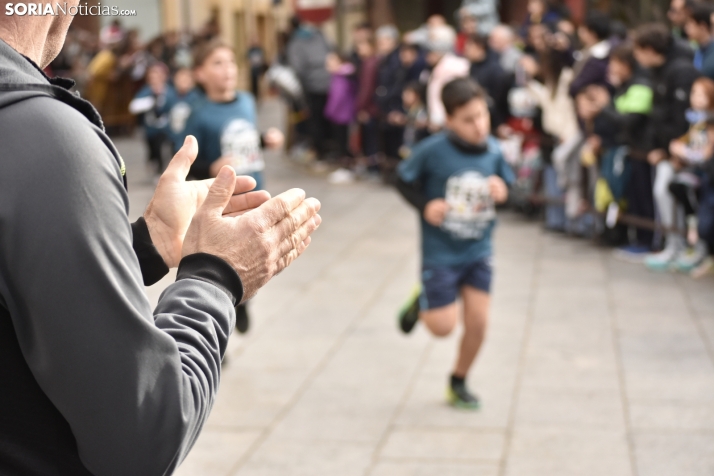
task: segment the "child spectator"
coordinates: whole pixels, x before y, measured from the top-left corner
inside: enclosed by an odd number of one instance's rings
[[[332,123],[338,150],[338,157],[344,168],[330,174],[330,181],[334,183],[339,182],[349,182],[353,179],[351,171],[347,167],[352,166],[349,148],[349,127],[355,116],[356,85],[353,79],[355,71],[354,65],[333,52],[329,54],[326,60],[326,66],[332,77],[324,116]]]
[[[180,68],[174,73],[173,82],[175,93],[169,114],[169,127],[174,149],[174,153],[178,151],[183,143],[185,136],[182,134],[185,128],[187,119],[189,118],[194,104],[200,99],[200,94],[196,88],[193,73],[190,68]]]
[[[697,212],[701,185],[706,174],[705,170],[714,152],[714,81],[707,78],[699,78],[693,84],[690,97],[691,109],[686,113],[690,128],[686,134],[670,143],[670,152],[676,173],[668,187],[670,192],[684,209],[688,231],[687,240],[692,247],[689,253],[682,251],[674,260],[674,268],[687,273],[701,264],[709,254],[708,244],[698,233]],[[670,263],[656,262],[654,257],[646,262],[651,268]]]
[[[406,85],[402,94],[402,101],[404,112],[403,118],[397,117],[392,119],[404,124],[404,130],[403,143],[400,149],[400,157],[407,158],[411,153],[412,148],[420,141],[428,136],[428,117],[423,98],[424,92],[423,86],[418,82],[414,81]]]
[[[357,117],[360,127],[362,154],[366,159],[370,169],[376,171],[377,167],[377,155],[379,151],[379,142],[378,138],[379,128],[378,122],[379,110],[375,98],[375,90],[379,60],[372,41],[363,41],[357,45],[357,50],[361,60],[361,65],[359,74],[356,110],[357,110]]]
[[[164,166],[163,158],[165,145],[169,145],[168,127],[169,123],[169,111],[175,95],[173,88],[168,83],[168,69],[164,63],[155,63],[148,68],[146,75],[146,84],[136,95],[129,105],[129,111],[133,114],[142,116],[142,123],[149,156],[148,157],[149,163],[155,164],[157,173],[162,173]]]
[[[508,185],[514,181],[513,174],[502,155],[496,139],[490,136],[490,122],[485,92],[468,77],[448,82],[443,88],[442,97],[446,115],[446,131],[432,136],[415,147],[410,157],[398,166],[398,187],[404,196],[421,213],[422,251],[422,289],[413,296],[400,315],[400,328],[408,334],[420,319],[435,336],[447,336],[458,322],[457,296],[461,295],[464,305],[464,332],[457,362],[449,383],[449,401],[454,406],[471,409],[479,408],[479,400],[467,387],[466,378],[483,342],[488,316],[492,254],[491,237],[495,222],[495,203],[504,203],[508,196]]]

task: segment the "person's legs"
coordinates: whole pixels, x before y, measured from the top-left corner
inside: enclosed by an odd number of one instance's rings
[[[645,263],[650,269],[660,270],[669,268],[678,258],[684,247],[684,240],[674,229],[676,225],[675,220],[676,202],[669,189],[670,184],[674,178],[675,172],[671,163],[667,161],[662,161],[657,166],[654,187],[654,197],[661,224],[666,230],[665,248],[661,252],[651,255],[645,259]]]
[[[675,174],[672,164],[668,161],[662,161],[657,166],[653,193],[661,223],[666,228],[671,228],[675,225],[674,220],[675,212],[674,214],[675,200],[669,190],[669,186]]]
[[[461,296],[463,301],[464,313],[464,332],[462,337],[458,356],[453,374],[458,377],[465,378],[469,371],[479,352],[484,339],[487,326],[490,303],[490,295],[484,291],[467,285],[461,288]]]
[[[324,115],[324,110],[327,100],[327,94],[312,93],[308,93],[307,98],[310,115],[307,126],[309,135],[314,149],[318,159],[323,159],[327,151],[326,146],[329,124]]]
[[[653,198],[652,175],[652,168],[650,164],[645,161],[630,159],[631,173],[625,192],[627,203],[627,213],[631,215],[649,220],[654,221],[655,217]],[[641,228],[636,228],[636,244],[649,249],[653,246],[654,235],[652,231]]]

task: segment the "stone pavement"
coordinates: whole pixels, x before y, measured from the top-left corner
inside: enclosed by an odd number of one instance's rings
[[[454,360],[459,331],[447,339],[433,340],[420,325],[408,338],[398,332],[394,315],[415,283],[418,268],[416,216],[394,191],[374,183],[333,186],[274,155],[269,157],[267,185],[273,193],[298,185],[323,202],[323,223],[305,255],[263,289],[251,304],[252,328],[247,336],[233,335],[217,401],[204,431],[177,475],[232,476],[714,476],[714,280],[650,273],[641,266],[615,261],[610,253],[586,242],[544,232],[538,224],[505,213],[496,235],[495,281],[490,329],[485,346],[469,381],[483,399],[483,409],[475,413],[453,410],[444,403],[448,372]],[[116,141],[128,164],[133,216],[139,216],[151,194],[151,181],[143,175],[143,152],[137,140]],[[171,280],[171,276],[147,290],[152,301]],[[277,121],[273,109],[262,117]]]

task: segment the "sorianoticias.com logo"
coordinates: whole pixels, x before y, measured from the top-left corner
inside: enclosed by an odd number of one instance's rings
[[[136,10],[123,10],[115,6],[102,5],[101,3],[94,5],[68,5],[66,2],[62,3],[48,3],[7,3],[5,6],[5,14],[8,16],[56,16],[60,15],[81,16],[136,16]]]

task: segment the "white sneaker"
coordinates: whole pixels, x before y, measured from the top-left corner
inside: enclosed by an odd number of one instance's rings
[[[328,177],[328,183],[333,184],[344,184],[353,183],[355,179],[355,174],[351,171],[344,168],[340,168],[331,173]]]
[[[682,237],[671,235],[667,237],[665,249],[660,252],[649,255],[644,261],[645,265],[652,270],[662,271],[670,268],[685,250]]]

